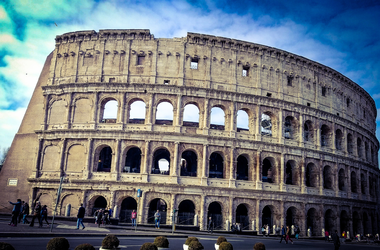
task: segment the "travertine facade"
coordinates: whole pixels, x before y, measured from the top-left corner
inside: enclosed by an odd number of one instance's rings
[[[158,208],[163,211],[164,224],[171,224],[171,210],[178,209],[178,224],[198,224],[202,230],[206,228],[208,215],[214,217],[216,228],[225,229],[228,223],[240,222],[248,230],[258,231],[261,225],[299,225],[304,235],[307,228],[311,229],[313,235],[322,235],[323,229],[345,231],[353,233],[376,233],[380,228],[378,151],[380,146],[375,136],[377,110],[373,99],[358,85],[332,69],[302,57],[272,47],[225,38],[192,33],[183,38],[157,39],[147,30],[102,30],[73,32],[57,36],[55,50],[49,55],[21,126],[15,138],[0,176],[2,205],[9,208],[8,200],[19,198],[31,202],[37,199],[50,207],[54,207],[60,176],[65,176],[58,214],[63,215],[68,204],[75,208],[81,203],[85,204],[89,216],[96,207],[112,207],[121,220],[127,220],[131,209],[138,209],[140,223],[150,223],[152,214]],[[172,107],[172,120],[157,119],[158,106],[163,103]],[[134,119],[130,116],[135,103],[146,105],[144,119]],[[186,121],[186,107],[191,104],[200,112],[197,121]],[[212,108],[219,108],[224,114],[224,124],[212,124]],[[104,116],[107,104],[117,102],[117,115],[111,119]],[[240,127],[238,116],[246,119],[247,127]],[[136,198],[137,188],[143,190],[141,199]],[[169,163],[169,170],[163,170],[162,161]]]

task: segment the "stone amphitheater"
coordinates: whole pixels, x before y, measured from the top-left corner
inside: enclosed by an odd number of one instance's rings
[[[324,230],[368,234],[378,233],[380,229],[378,142],[375,135],[377,111],[373,100],[363,88],[335,70],[306,58],[273,47],[222,37],[193,33],[181,38],[155,38],[147,29],[127,30],[78,31],[56,36],[54,51],[48,56],[20,128],[13,142],[0,176],[1,184],[1,211],[10,211],[8,200],[23,199],[31,204],[38,200],[54,210],[61,178],[63,182],[57,212],[59,216],[76,216],[76,210],[83,202],[88,217],[98,208],[112,208],[114,217],[121,223],[129,223],[132,209],[138,210],[138,224],[150,224],[155,210],[161,210],[162,224],[171,225],[173,221],[178,225],[206,230],[209,216],[214,220],[214,230],[229,230],[232,224],[239,223],[243,230],[261,233],[262,225],[268,225],[274,234],[281,225],[298,226],[302,235],[323,236]],[[105,116],[113,108],[114,116]]]

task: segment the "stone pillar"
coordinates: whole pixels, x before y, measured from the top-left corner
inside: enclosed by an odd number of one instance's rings
[[[206,196],[202,195],[201,197],[200,206],[200,230],[207,230],[207,220],[208,208],[205,208],[205,202]]]
[[[89,179],[93,170],[93,157],[92,157],[94,152],[93,151],[92,146],[93,148],[93,140],[94,139],[90,138],[88,140],[88,149],[86,153],[87,153],[86,164],[87,168],[85,170],[83,174],[83,179]]]
[[[283,111],[281,108],[278,113],[278,129],[277,133],[278,141],[280,144],[284,144],[284,132]],[[273,130],[272,133],[273,135]]]
[[[319,162],[320,176],[319,191],[320,195],[323,195],[324,188],[323,171],[324,173],[323,161],[321,158]]]
[[[183,118],[182,116],[183,114],[182,101],[182,97],[183,96],[179,95],[177,97],[177,105],[175,110],[172,111],[175,112],[175,116],[173,120],[173,126],[175,126],[175,130],[178,134],[180,131]]]
[[[115,151],[113,154],[113,158],[114,158],[113,162],[114,162],[113,166],[111,166],[111,170],[112,180],[113,178],[116,182],[118,180],[120,172],[120,160],[121,154],[120,150],[121,146],[121,141],[120,139],[116,139],[115,142]]]
[[[285,163],[286,165],[285,160],[285,154],[283,153],[281,153],[280,162],[280,175],[279,182],[280,190],[282,191],[286,191],[286,184],[284,180],[285,178]]]
[[[208,178],[207,172],[208,166],[207,168],[208,158],[208,145],[206,144],[204,145],[203,146],[203,153],[202,166],[202,170],[201,185],[206,186],[207,186],[207,176]]]
[[[31,178],[38,178],[40,174],[41,165],[41,161],[43,153],[43,148],[44,140],[41,138],[39,138],[38,149],[37,149],[34,157],[34,161],[35,169],[33,171]]]
[[[261,150],[258,150],[257,152],[256,161],[257,165],[256,170],[256,189],[261,190],[262,190],[262,182],[261,171],[262,167],[261,160]],[[258,226],[260,226],[259,224]]]
[[[71,210],[71,204],[67,204],[66,207],[65,212],[65,216],[68,217],[70,216]]]
[[[304,120],[303,122],[304,118],[302,114],[299,117],[299,146],[302,147],[303,147],[304,143]]]
[[[177,177],[178,175],[178,169],[180,166],[180,162],[178,161],[182,158],[178,155],[179,153],[179,143],[181,142],[176,141],[174,146],[174,159],[172,167],[170,169],[170,175]]]
[[[152,125],[153,121],[153,114],[154,116],[156,112],[153,112],[153,108],[154,100],[155,95],[153,94],[151,94],[149,100],[148,105],[146,105],[146,115],[145,124],[150,125]]]
[[[141,172],[143,172],[141,173],[147,175],[150,168],[149,167],[149,155],[150,149],[149,150],[150,145],[150,142],[151,141],[147,140],[145,142],[145,148],[143,156],[143,167]]]
[[[66,157],[65,156],[67,140],[65,138],[61,138],[62,146],[61,145],[60,158],[60,168],[61,176],[64,176],[65,174],[65,161]]]
[[[236,185],[235,181],[236,179],[236,175],[237,165],[236,167],[237,161],[235,161],[235,147],[231,147],[230,152],[230,158],[229,175],[230,173],[229,180],[229,187],[234,187],[235,189]],[[232,223],[232,220],[231,221]]]
[[[256,121],[254,129],[255,130],[256,138],[257,141],[261,141],[261,110],[259,104],[256,109],[256,114],[255,114],[257,118],[256,117]]]

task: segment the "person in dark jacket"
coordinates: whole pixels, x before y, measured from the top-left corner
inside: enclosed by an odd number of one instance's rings
[[[79,229],[79,226],[82,225],[82,229],[85,229],[85,227],[83,223],[83,219],[85,215],[85,207],[84,209],[83,204],[80,205],[82,206],[78,209],[77,220],[77,228],[75,229]]]
[[[39,227],[42,227],[41,222],[41,210],[42,208],[40,202],[41,201],[37,201],[35,206],[34,209],[34,214],[32,218],[32,220],[29,226],[32,227],[34,226],[34,221],[37,217],[37,219],[39,223]]]
[[[281,233],[281,238],[279,243],[281,243],[283,239],[284,239],[287,244],[286,235],[286,231],[284,226],[282,226]]]
[[[13,203],[14,202],[9,201],[10,204],[14,206],[12,211],[12,215],[11,222],[7,225],[16,226],[17,226],[17,222],[18,216],[21,211],[21,199],[17,199],[17,202]]]
[[[23,220],[22,218],[23,224],[29,224],[29,220],[28,222],[27,217],[29,214],[29,206],[27,202],[25,202],[23,208],[22,212],[23,214]]]
[[[339,236],[337,230],[335,230],[335,234],[334,232],[331,237],[332,237],[332,240],[334,244],[335,250],[339,250],[340,245],[340,241]]]
[[[47,211],[47,207],[48,206],[44,205],[41,210],[41,218],[40,225],[43,226],[43,220],[44,222],[44,219],[47,224],[47,226],[49,226],[49,222],[47,220],[48,213]]]

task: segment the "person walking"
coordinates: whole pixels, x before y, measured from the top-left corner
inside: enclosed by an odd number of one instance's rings
[[[282,243],[283,238],[287,244],[286,235],[286,231],[284,226],[282,226],[281,233],[281,238],[279,243]]]
[[[78,208],[77,219],[77,228],[75,229],[79,229],[79,226],[82,225],[82,230],[85,229],[85,226],[83,222],[83,219],[85,215],[85,208],[84,208],[82,203],[79,209]]]
[[[286,231],[286,236],[285,241],[286,239],[286,244],[287,244],[289,240],[290,240],[293,245],[293,242],[291,238],[290,237],[290,229],[288,225]]]
[[[132,227],[136,227],[136,222],[137,214],[135,210],[133,210],[131,214]]]
[[[41,206],[40,201],[36,201],[36,203],[34,209],[34,214],[32,218],[32,220],[29,226],[32,227],[34,226],[34,221],[37,217],[37,219],[41,228],[41,211],[42,207]]]
[[[211,234],[213,233],[213,222],[212,217],[209,217],[208,224],[208,233],[212,233]]]
[[[17,224],[18,216],[21,210],[21,199],[17,199],[17,202],[14,203],[10,201],[8,202],[12,205],[13,205],[12,215],[11,222],[7,225],[13,226],[17,226]]]
[[[270,233],[270,228],[268,223],[266,226],[266,232],[268,238]]]
[[[154,215],[155,223],[155,227],[156,229],[160,229],[160,225],[161,213],[160,215],[159,210],[157,210],[157,211]]]
[[[299,239],[300,229],[297,225],[295,231],[295,238],[298,240]]]
[[[329,233],[326,229],[325,234],[325,241],[327,241],[328,243],[329,239]]]
[[[31,223],[27,220],[27,216],[29,215],[29,206],[27,202],[25,202],[23,208],[22,212],[23,214],[23,220],[22,218],[23,224],[27,224]]]
[[[337,230],[334,231],[336,232],[332,234],[332,240],[334,244],[335,250],[339,250],[340,245],[340,241],[339,236]]]
[[[23,210],[25,203],[25,201],[22,201],[19,215],[18,216],[18,223],[21,223],[21,221],[23,217]]]
[[[40,225],[42,228],[44,219],[47,224],[48,227],[49,225],[49,221],[48,223],[47,218],[48,214],[47,207],[48,206],[44,205],[41,210],[41,220]]]
[[[98,227],[100,227],[100,226],[102,223],[103,214],[103,210],[101,209],[99,209],[97,215],[96,214],[97,222]]]

